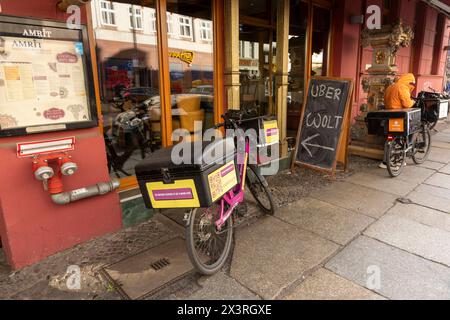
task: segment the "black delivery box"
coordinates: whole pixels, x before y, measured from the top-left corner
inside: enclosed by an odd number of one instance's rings
[[[391,134],[395,135],[408,136],[419,131],[421,127],[421,109],[417,108],[412,108],[410,109],[402,109],[382,110],[372,111],[368,112],[365,120],[368,128],[368,133],[372,135],[384,135]]]
[[[201,142],[181,143],[169,148],[160,149],[147,158],[138,163],[135,168],[137,179],[147,208],[163,209],[174,208],[192,208],[209,207],[226,193],[238,184],[237,166],[235,162],[236,154],[233,137],[208,143]]]

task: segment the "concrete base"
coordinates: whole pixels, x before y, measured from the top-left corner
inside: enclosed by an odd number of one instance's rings
[[[384,156],[384,151],[376,148],[373,148],[365,146],[354,145],[350,145],[348,146],[349,154],[351,155],[355,155],[377,160],[383,160]]]

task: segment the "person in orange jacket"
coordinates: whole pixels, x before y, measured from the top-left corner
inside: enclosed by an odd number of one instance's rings
[[[411,94],[415,87],[416,80],[414,75],[412,73],[408,73],[401,76],[391,85],[386,89],[384,96],[385,109],[389,110],[396,109],[407,109],[412,108],[415,104],[414,100],[411,98]],[[386,169],[386,162],[384,161],[378,166],[383,169]]]
[[[405,109],[412,108],[415,103],[411,98],[411,94],[415,87],[416,80],[414,74],[408,73],[399,77],[397,81],[386,89],[384,97],[385,109]]]

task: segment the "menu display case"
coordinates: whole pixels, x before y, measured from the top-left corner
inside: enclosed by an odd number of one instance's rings
[[[84,26],[70,30],[64,23],[6,16],[0,16],[0,137],[32,134],[41,132],[60,131],[94,127],[98,125],[98,118],[93,83],[93,76],[87,31]]]

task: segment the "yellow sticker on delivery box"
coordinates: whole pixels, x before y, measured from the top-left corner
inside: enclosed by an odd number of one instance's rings
[[[162,182],[150,182],[146,184],[151,202],[153,208],[159,209],[170,208],[196,208],[200,207],[200,204],[194,180],[178,180],[171,184],[165,184]]]
[[[213,203],[217,200],[239,183],[237,182],[236,171],[234,162],[230,162],[208,175],[208,179],[211,196]]]

